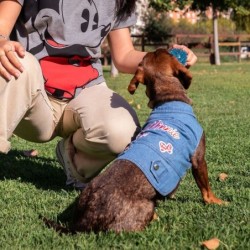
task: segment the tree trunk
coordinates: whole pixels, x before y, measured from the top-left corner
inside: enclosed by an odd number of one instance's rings
[[[217,10],[213,8],[213,27],[214,43],[214,51],[215,61],[215,65],[219,65],[221,64],[220,61],[219,44],[218,33],[218,17]]]

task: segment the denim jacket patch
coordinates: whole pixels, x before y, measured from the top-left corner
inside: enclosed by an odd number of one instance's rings
[[[150,116],[135,140],[131,142],[124,152],[119,155],[117,159],[126,159],[136,164],[143,172],[147,178],[154,187],[161,195],[165,196],[172,192],[191,166],[191,159],[200,141],[203,131],[194,114],[191,106],[182,102],[175,101],[162,104],[158,106],[152,111]]]

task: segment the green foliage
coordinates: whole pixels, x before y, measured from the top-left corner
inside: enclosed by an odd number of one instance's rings
[[[208,7],[212,7],[214,11],[215,10],[223,11],[227,11],[230,9],[234,10],[233,11],[234,16],[233,18],[239,26],[238,30],[243,30],[249,33],[250,28],[250,1],[248,0],[225,0],[219,1],[215,0],[213,1],[207,0],[201,1],[197,0],[193,0],[191,5],[191,9],[205,11]]]
[[[218,21],[218,30],[219,34],[226,34],[230,35],[231,34],[235,34],[236,29],[236,25],[235,25],[234,21],[231,20],[226,18],[219,18]]]
[[[150,0],[149,2],[149,6],[150,6],[159,12],[164,11],[172,10],[177,7],[181,9],[182,9],[189,4],[191,9],[196,10],[205,11],[208,7],[212,7],[215,10],[223,11],[227,11],[232,8],[234,15],[233,19],[235,20],[238,27],[239,27],[238,30],[245,31],[248,33],[250,32],[250,1],[248,0],[224,0],[220,1],[214,0],[213,1],[209,0],[202,0],[204,1],[196,0],[177,0],[173,2],[174,1],[166,0]]]
[[[182,19],[178,22],[174,22],[173,19],[168,17],[166,12],[157,12],[150,8],[145,19],[145,28],[142,30],[145,34],[149,42],[157,43],[161,43],[163,42],[167,43],[171,43],[169,35],[176,34],[213,34],[213,25],[212,20],[207,19],[203,18],[198,22],[194,24],[190,23],[187,19]],[[235,33],[236,29],[236,25],[232,20],[224,18],[218,18],[218,29],[220,34],[226,34],[230,35]],[[195,39],[191,41],[187,38],[183,37],[179,42],[183,44],[187,44],[188,42],[204,42],[199,39]]]
[[[238,14],[245,15],[249,15],[250,13],[250,4],[249,0],[219,0],[221,1],[215,0],[202,0],[204,1],[196,0],[178,0],[174,1],[168,0],[149,0],[149,5],[158,11],[165,10],[170,10],[175,8],[176,7],[183,8],[188,5],[191,5],[192,8],[195,9],[203,11],[207,9],[209,7],[214,7],[212,8],[222,11],[230,9],[228,8],[233,8]]]
[[[150,9],[152,10],[149,10],[147,15],[145,18],[145,23],[146,23],[145,27],[143,31],[146,35],[147,39],[151,42],[157,43],[162,42],[168,42],[168,35],[172,33],[172,29],[174,25],[174,23],[172,19],[167,17],[166,13],[158,13],[154,10]]]
[[[244,16],[236,14],[233,18],[236,24],[237,28],[238,31],[241,32],[245,32],[249,34],[250,34],[250,15],[246,16]]]
[[[149,7],[151,7],[157,11],[170,10],[173,8],[172,1],[170,0],[152,0],[150,1],[149,2]]]
[[[177,1],[167,0],[149,0],[149,7],[151,7],[159,12],[165,11],[172,10],[177,7],[181,8],[181,9],[188,5],[193,1],[189,0],[181,0]]]
[[[245,250],[249,248],[249,239],[250,231],[249,224],[250,212],[249,207],[250,203],[249,190],[250,167],[249,154],[250,149],[249,132],[250,128],[249,115],[250,105],[249,98],[250,94],[249,81],[250,76],[249,63],[241,64],[236,63],[232,64],[224,64],[219,67],[211,66],[207,64],[197,64],[191,68],[193,76],[193,82],[188,92],[193,101],[193,108],[206,133],[207,148],[206,153],[210,182],[215,193],[221,198],[230,201],[229,206],[204,205],[201,201],[200,193],[190,173],[183,179],[174,200],[164,200],[158,203],[156,212],[159,216],[159,220],[153,221],[144,232],[116,234],[112,233],[65,235],[61,236],[52,230],[47,228],[39,218],[39,214],[60,221],[64,224],[70,223],[75,199],[78,195],[77,191],[65,188],[65,176],[55,157],[55,148],[57,140],[44,144],[28,143],[17,137],[12,137],[12,149],[8,155],[0,155],[0,221],[1,249],[25,250],[38,249],[86,249],[90,250],[123,249],[143,250],[148,249],[163,249],[167,250],[184,249],[199,250],[202,241],[215,237],[219,238],[221,242],[219,249],[230,249]],[[105,76],[110,87],[114,89],[130,102],[138,114],[140,121],[144,123],[150,112],[145,95],[145,86],[140,85],[134,96],[128,94],[127,87],[132,76],[120,74],[118,78],[109,78],[109,71],[105,71]],[[22,155],[22,150],[27,150],[35,147],[39,153],[37,158],[27,158]],[[228,174],[228,178],[224,181],[218,181],[217,177],[222,172]]]
[[[238,0],[240,1],[235,1],[232,6],[235,11],[237,15],[245,16],[249,16],[250,14],[250,2],[247,0],[243,1],[245,0]]]
[[[203,11],[207,9],[207,7],[214,7],[212,8],[220,11],[224,11],[227,10],[231,8],[235,10],[238,13],[244,14],[249,14],[250,2],[247,0],[219,0],[221,1],[215,0],[202,0],[204,1],[197,0],[193,0],[192,3],[191,7],[194,9],[197,9]],[[179,2],[178,0],[176,1]]]
[[[180,19],[180,21],[174,25],[172,27],[172,32],[170,33],[175,34],[192,34],[199,33],[199,32],[196,25],[189,22],[188,20],[184,19]]]

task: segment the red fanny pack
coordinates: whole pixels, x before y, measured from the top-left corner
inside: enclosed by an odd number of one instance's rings
[[[41,58],[40,63],[45,81],[45,89],[55,97],[59,99],[72,99],[76,96],[77,90],[84,88],[83,87],[87,84],[99,76],[97,69],[93,68],[90,57],[84,58],[77,56],[72,57],[68,58],[64,57],[48,57]]]

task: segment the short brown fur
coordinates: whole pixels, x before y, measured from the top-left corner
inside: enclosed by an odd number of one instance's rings
[[[117,160],[109,166],[107,170],[92,180],[82,192],[79,197],[75,211],[72,228],[68,230],[48,220],[44,219],[47,225],[53,227],[60,232],[88,232],[93,231],[95,232],[112,230],[116,232],[127,231],[138,231],[142,230],[156,217],[155,212],[155,205],[157,200],[163,198],[152,186],[139,168],[134,164],[126,160]],[[159,49],[154,52],[148,52],[140,64],[136,73],[129,85],[128,89],[131,94],[134,93],[139,83],[146,85],[146,93],[149,99],[149,107],[153,108],[157,104],[174,100],[181,101],[191,104],[191,100],[187,97],[186,92],[191,83],[192,77],[189,71],[164,49]],[[198,147],[191,160],[192,164],[192,173],[197,184],[200,190],[205,203],[223,204],[223,201],[217,198],[211,190],[208,179],[207,166],[205,159],[205,137],[204,133]],[[176,191],[174,189],[170,196]]]

